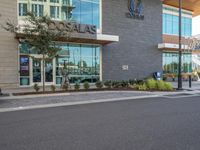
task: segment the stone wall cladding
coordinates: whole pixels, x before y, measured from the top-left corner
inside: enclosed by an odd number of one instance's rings
[[[4,88],[5,87],[16,87],[18,84],[18,51],[17,46],[18,48],[18,43],[16,39],[15,40],[15,35],[10,33],[6,31],[0,27],[0,87]],[[12,21],[13,23],[17,23],[17,1],[15,0],[0,0],[0,24],[5,24],[5,23],[8,19]]]
[[[162,52],[158,50],[158,43],[162,43],[162,4],[160,0],[143,0],[144,6],[144,12],[145,20],[138,20],[127,18],[125,14],[128,12],[128,0],[102,0],[102,28],[103,34],[119,35],[119,42],[104,46],[102,50],[102,76],[103,80],[120,80],[137,79],[146,77],[151,76],[153,72],[162,70]],[[122,65],[129,65],[129,70],[125,71],[122,70]]]

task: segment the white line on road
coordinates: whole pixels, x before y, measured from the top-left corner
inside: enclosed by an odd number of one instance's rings
[[[70,102],[59,103],[49,104],[39,105],[29,106],[25,106],[21,107],[23,106],[12,108],[0,108],[0,113],[5,112],[19,111],[24,110],[40,109],[43,108],[51,108],[55,107],[68,106],[78,105],[87,104],[99,103],[108,102],[120,101],[127,100],[137,99],[150,98],[159,97],[159,95],[149,95],[145,96],[139,96],[129,97],[117,98],[107,99],[91,100],[86,101]]]

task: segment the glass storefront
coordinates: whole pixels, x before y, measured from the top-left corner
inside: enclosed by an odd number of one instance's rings
[[[99,80],[100,78],[100,47],[98,46],[85,45],[69,44],[63,44],[62,46],[61,44],[62,50],[58,58],[56,58],[56,83],[59,84],[61,83],[62,74],[62,70],[65,64],[67,67],[67,71],[69,75],[69,78],[71,83],[75,83],[77,82],[82,83],[86,81],[93,83]]]
[[[172,73],[177,74],[178,72],[178,53],[176,52],[164,52],[163,55],[163,72],[164,74],[168,73]],[[182,72],[185,73],[191,73],[192,71],[192,54],[190,53],[183,53],[182,58]]]
[[[62,79],[63,75],[62,72],[64,68],[66,70],[69,77],[70,83],[75,83],[77,82],[82,83],[86,81],[90,82],[88,83],[93,83],[99,80],[100,80],[100,46],[96,45],[73,44],[69,44],[65,43],[63,44],[59,44],[62,49],[58,54],[58,56],[52,60],[46,60],[45,63],[45,82],[49,83],[58,84],[58,85],[62,83]],[[25,86],[23,85],[28,85],[36,83],[41,83],[43,79],[42,78],[42,63],[41,58],[37,57],[41,55],[37,54],[29,48],[26,44],[22,43],[19,47],[20,47],[20,85]],[[55,64],[53,63],[55,60]]]

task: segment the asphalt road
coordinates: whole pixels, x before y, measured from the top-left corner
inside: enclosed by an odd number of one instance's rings
[[[31,110],[12,112],[0,113],[0,150],[200,150],[200,97],[191,97],[189,98],[179,98],[175,99],[161,98],[154,98],[116,102],[94,104],[74,106],[50,108],[44,109]]]

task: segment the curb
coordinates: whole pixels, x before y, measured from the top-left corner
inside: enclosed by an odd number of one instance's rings
[[[93,91],[91,92],[83,92],[69,93],[71,92],[67,93],[60,93],[44,94],[40,94],[36,95],[38,94],[26,95],[14,96],[12,95],[4,97],[0,97],[0,101],[1,99],[4,100],[20,99],[31,98],[35,98],[48,97],[63,96],[67,96],[72,95],[77,96],[75,95],[89,94],[108,93],[117,93],[121,92],[126,93],[140,93],[149,94],[153,94],[152,92],[140,91]]]
[[[72,94],[68,93],[58,93],[60,94],[54,93],[56,94],[45,94],[31,95],[17,96],[12,96],[14,95],[5,97],[0,97],[0,101],[2,99],[3,100],[7,100],[18,99],[33,98],[37,98],[48,97],[63,96],[67,96]]]
[[[52,108],[57,107],[68,106],[81,105],[88,104],[103,103],[108,102],[123,101],[127,100],[142,99],[158,97],[161,95],[148,95],[146,96],[141,96],[127,97],[117,98],[107,99],[91,100],[75,102],[67,102],[63,103],[47,104],[42,105],[28,106],[23,107],[7,108],[2,108],[0,109],[0,113],[6,112],[10,112],[26,110],[30,110],[46,108]]]

